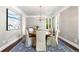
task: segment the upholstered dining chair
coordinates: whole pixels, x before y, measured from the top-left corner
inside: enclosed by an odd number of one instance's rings
[[[51,35],[48,37],[47,38],[47,44],[48,46],[57,47],[58,43],[58,32],[56,30],[55,35]],[[52,34],[53,34],[53,33],[52,32]]]
[[[43,30],[37,30],[36,33],[36,51],[46,51],[46,39],[45,38],[46,36],[45,32],[47,31]]]
[[[29,37],[29,32],[30,31],[26,30],[26,40],[25,45],[26,47],[30,47],[32,44],[32,38]]]

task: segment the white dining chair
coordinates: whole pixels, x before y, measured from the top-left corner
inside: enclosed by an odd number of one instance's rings
[[[26,31],[26,39],[25,46],[27,47],[31,47],[32,43],[32,38],[29,37],[29,33],[27,29]]]
[[[48,46],[57,47],[58,45],[58,32],[56,30],[55,35],[51,35],[48,37],[47,38],[47,44]]]
[[[46,31],[44,30],[37,30],[36,33],[36,51],[46,51],[46,38],[45,40],[46,35]]]

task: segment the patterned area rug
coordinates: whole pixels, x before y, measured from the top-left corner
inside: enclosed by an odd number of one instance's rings
[[[47,51],[45,52],[74,52],[74,50],[73,50],[67,46],[61,41],[59,41],[59,43],[57,47],[56,48],[50,47],[52,46],[47,46]],[[36,50],[34,48],[30,47],[25,47],[25,45],[21,42],[17,44],[10,52],[36,52]]]

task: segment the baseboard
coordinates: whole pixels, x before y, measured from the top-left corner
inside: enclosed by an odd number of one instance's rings
[[[21,41],[23,36],[21,36],[17,38],[16,39],[9,42],[5,45],[1,47],[0,46],[0,51],[3,52],[8,52],[20,41]]]
[[[71,41],[64,38],[60,36],[59,37],[60,39],[66,42],[79,50],[79,45],[75,44],[77,43],[71,42]]]

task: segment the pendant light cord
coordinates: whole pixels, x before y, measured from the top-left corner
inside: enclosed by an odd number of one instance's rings
[[[43,6],[40,6],[40,22],[41,20],[41,7]]]

